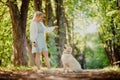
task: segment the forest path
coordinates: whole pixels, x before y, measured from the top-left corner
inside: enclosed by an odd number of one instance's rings
[[[64,73],[63,70],[57,69],[55,69],[50,72],[46,70],[44,72],[38,73],[34,71],[4,71],[0,70],[0,80],[120,80],[120,73],[114,72],[115,71],[111,72],[100,69],[86,70],[82,70],[81,72],[77,73],[72,72],[70,73]]]

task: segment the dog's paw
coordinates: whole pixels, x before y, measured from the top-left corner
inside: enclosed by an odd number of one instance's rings
[[[74,72],[70,69],[67,69],[63,71],[66,73],[70,73]]]
[[[64,69],[64,73],[68,73],[68,70],[66,69]]]

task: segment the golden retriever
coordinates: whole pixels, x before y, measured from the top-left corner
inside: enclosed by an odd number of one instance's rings
[[[65,43],[64,48],[61,58],[61,59],[63,66],[65,72],[69,72],[67,71],[72,72],[77,72],[81,71],[81,66],[77,60],[73,57],[71,53],[72,53],[72,47],[66,44]]]

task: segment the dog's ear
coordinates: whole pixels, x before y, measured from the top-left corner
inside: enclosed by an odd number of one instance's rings
[[[67,48],[66,44],[64,44],[63,49],[66,49]]]
[[[66,46],[62,47],[65,49],[66,49]]]

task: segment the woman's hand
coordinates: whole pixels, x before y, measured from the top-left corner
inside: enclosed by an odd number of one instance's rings
[[[34,42],[33,41],[33,46],[36,47],[36,43]]]
[[[56,30],[58,27],[58,26],[54,26]]]

